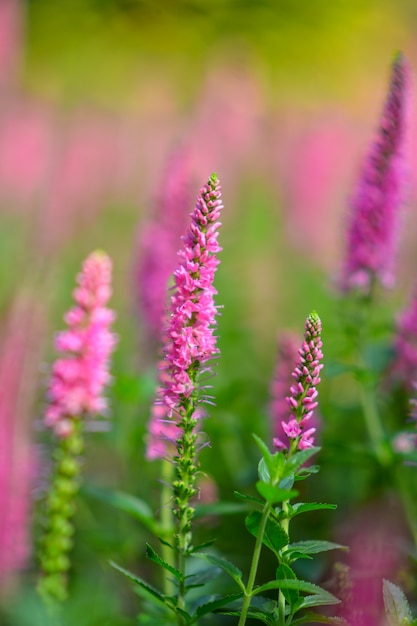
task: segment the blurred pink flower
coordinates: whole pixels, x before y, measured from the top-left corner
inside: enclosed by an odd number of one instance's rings
[[[53,159],[54,137],[54,117],[48,109],[27,100],[11,100],[0,113],[0,196],[5,206],[19,207],[21,206],[34,208],[43,197]]]
[[[44,319],[39,302],[32,297],[22,293],[16,300],[7,317],[0,344],[0,589],[5,590],[11,585],[15,574],[27,564],[31,551],[30,528],[31,493],[35,482],[36,468],[36,454],[30,438],[31,418],[38,380],[37,370],[44,331]]]
[[[48,394],[49,402],[45,417],[45,424],[54,430],[55,435],[59,437],[68,436],[72,431],[74,418],[81,418],[87,415],[104,414],[107,409],[107,402],[103,395],[104,388],[110,381],[109,360],[116,343],[116,337],[110,330],[110,326],[116,316],[106,305],[111,295],[111,275],[112,267],[110,258],[101,251],[95,251],[84,261],[81,273],[77,277],[78,287],[74,290],[73,295],[76,305],[64,316],[69,329],[57,334],[55,341],[56,350],[62,355],[53,364]]]
[[[316,386],[320,383],[320,372],[323,366],[320,362],[323,357],[321,336],[321,321],[316,312],[312,312],[307,318],[305,325],[305,331],[304,340],[298,354],[298,358],[292,376],[295,381],[290,388],[291,395],[285,398],[290,411],[290,419],[281,421],[281,425],[285,435],[289,441],[290,448],[300,450],[312,447],[314,443],[313,435],[317,428],[311,426],[311,420],[314,411],[318,405],[317,399],[318,393]],[[278,450],[287,449],[287,444],[275,436],[273,443]],[[307,424],[311,427],[306,429]]]
[[[368,292],[375,278],[385,287],[391,287],[394,281],[394,271],[399,225],[399,209],[404,200],[406,186],[409,174],[409,145],[411,102],[411,69],[403,54],[398,54],[393,65],[391,82],[387,99],[384,108],[376,141],[372,146],[363,166],[359,181],[351,203],[352,207],[347,237],[347,250],[340,283],[343,290],[347,291],[357,288]]]
[[[160,185],[160,193],[157,201],[152,219],[139,232],[137,251],[137,259],[135,263],[135,291],[137,295],[138,305],[147,329],[154,341],[159,341],[161,336],[163,317],[167,307],[168,282],[176,266],[177,252],[181,244],[181,237],[185,230],[191,206],[190,179],[190,160],[187,148],[182,148],[174,153],[169,163],[163,180]]]

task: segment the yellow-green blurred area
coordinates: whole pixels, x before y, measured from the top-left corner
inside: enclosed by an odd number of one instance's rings
[[[34,0],[29,3],[27,20],[28,54],[25,77],[33,89],[59,99],[65,104],[78,98],[88,98],[119,108],[127,104],[133,105],[155,76],[175,86],[174,95],[179,106],[185,106],[191,100],[209,67],[236,59],[260,74],[265,82],[265,88],[278,102],[298,96],[305,105],[307,98],[348,97],[354,94],[356,103],[360,102],[363,89],[375,80],[375,72],[382,73],[395,49],[413,50],[413,25],[417,18],[413,2],[342,0],[331,2],[320,0],[305,2],[300,0],[272,1],[225,0],[180,2],[172,1],[125,2],[64,0],[59,1]]]

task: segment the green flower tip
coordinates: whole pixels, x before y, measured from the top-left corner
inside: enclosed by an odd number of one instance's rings
[[[209,183],[216,185],[218,182],[218,177],[217,173],[213,172],[209,179]]]

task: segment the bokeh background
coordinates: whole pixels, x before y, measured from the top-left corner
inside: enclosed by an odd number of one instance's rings
[[[220,240],[224,250],[216,281],[222,313],[219,323],[220,355],[213,384],[217,404],[205,426],[213,444],[201,454],[211,496],[231,502],[233,489],[251,489],[258,455],[250,433],[270,437],[268,414],[270,382],[275,365],[277,332],[288,329],[301,334],[306,315],[315,307],[323,319],[325,348],[330,355],[339,348],[331,330],[337,325],[336,284],[342,257],[348,200],[366,147],[372,139],[387,88],[390,65],[395,51],[401,49],[417,68],[417,9],[413,0],[313,0],[33,0],[0,0],[0,303],[1,325],[0,386],[0,625],[27,626],[46,623],[34,591],[37,567],[33,555],[50,464],[50,442],[41,425],[48,365],[53,357],[52,340],[70,303],[74,277],[87,254],[98,247],[106,250],[114,260],[114,301],[120,340],[113,370],[111,429],[89,434],[85,465],[86,485],[79,500],[71,600],[64,623],[91,626],[132,624],[141,604],[126,583],[108,564],[110,558],[151,578],[155,573],[143,559],[146,533],[134,519],[108,505],[99,489],[122,489],[148,499],[157,507],[158,467],[145,461],[144,435],[154,391],[157,356],[139,306],[141,286],[136,269],[143,226],[154,215],[175,155],[184,150],[190,162],[189,183],[192,199],[213,170],[220,176],[225,206]],[[342,445],[347,429],[353,442],[366,436],[348,407],[345,412],[347,424],[332,417],[332,402],[340,405],[352,392],[349,381],[323,384],[323,439],[329,443],[322,479],[313,478],[312,493],[318,500],[339,502],[339,511],[329,522],[329,513],[316,515],[310,530],[331,540],[343,536],[347,522],[367,513],[372,494],[378,495],[378,477],[366,463],[351,463]],[[417,258],[416,177],[414,167],[406,209],[396,289],[388,297],[385,313],[391,317],[402,306],[415,279]],[[241,515],[210,519],[209,526],[222,548],[244,568],[251,554]],[[330,560],[318,560],[308,573],[317,581],[332,577]],[[416,592],[408,572],[404,577],[411,594]],[[241,548],[232,542],[241,533]]]

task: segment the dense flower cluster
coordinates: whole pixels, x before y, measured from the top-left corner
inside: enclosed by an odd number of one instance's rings
[[[45,425],[52,428],[58,437],[67,437],[73,430],[73,419],[105,412],[107,408],[107,402],[103,395],[104,386],[111,380],[109,369],[109,359],[116,342],[116,336],[109,329],[116,315],[105,306],[111,295],[111,273],[112,267],[110,258],[104,253],[98,251],[91,254],[84,262],[81,273],[77,277],[78,287],[74,290],[73,295],[76,305],[68,311],[64,318],[69,328],[57,334],[54,347],[63,355],[53,364],[48,394],[49,402],[45,417]]]
[[[377,139],[372,146],[364,164],[356,190],[351,203],[352,209],[347,239],[347,253],[341,279],[341,288],[346,291],[356,288],[368,291],[374,279],[379,280],[383,286],[388,287],[392,285],[394,278],[394,270],[399,220],[398,210],[405,195],[405,189],[408,177],[408,145],[410,105],[410,92],[411,72],[406,60],[400,53],[394,62],[389,93],[383,112]]]
[[[214,277],[219,261],[216,256],[221,249],[217,241],[219,224],[218,219],[222,208],[221,191],[217,177],[214,173],[205,186],[200,190],[195,209],[191,215],[191,224],[184,240],[184,248],[178,252],[181,262],[174,274],[175,289],[171,301],[171,311],[165,349],[165,359],[167,363],[167,378],[162,394],[162,399],[167,408],[170,416],[183,405],[184,401],[196,391],[197,377],[205,363],[218,353],[214,332],[215,318],[217,311],[214,301],[215,289],[213,285]]]
[[[286,398],[287,403],[293,416],[286,422],[282,422],[283,430],[291,445],[295,441],[295,447],[300,450],[312,447],[314,443],[313,435],[316,430],[314,427],[306,428],[313,415],[314,410],[318,404],[317,400],[318,392],[316,387],[320,381],[320,371],[323,366],[320,362],[323,357],[321,335],[321,321],[316,312],[312,312],[308,317],[305,324],[305,334],[303,343],[299,351],[299,358],[292,375],[295,380],[289,391],[291,395]],[[277,449],[286,449],[287,445],[278,438],[274,438],[274,444]]]

